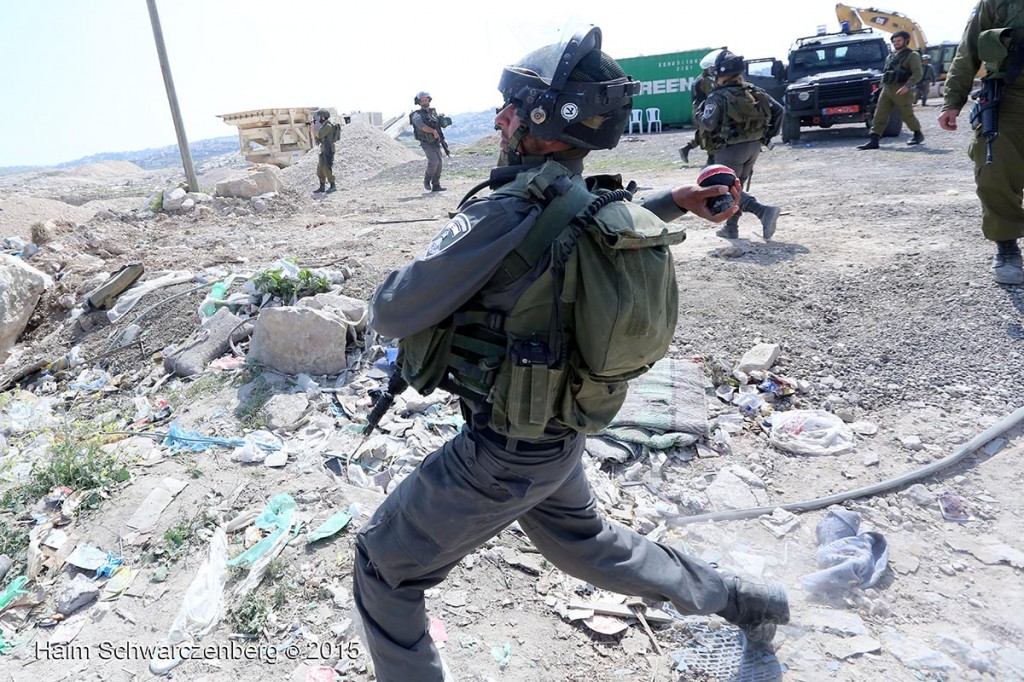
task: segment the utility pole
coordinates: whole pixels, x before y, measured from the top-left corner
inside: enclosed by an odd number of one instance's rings
[[[147,0],[158,55],[176,132],[178,144],[185,171],[189,191],[196,192],[199,188],[182,120],[167,56],[155,0]]]

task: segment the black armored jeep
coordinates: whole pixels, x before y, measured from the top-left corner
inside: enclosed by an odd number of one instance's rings
[[[824,34],[797,39],[789,53],[786,75],[787,84],[782,101],[785,108],[782,130],[783,142],[799,141],[802,127],[828,128],[836,124],[863,123],[870,128],[885,60],[890,52],[890,47],[884,36],[868,29],[838,33]],[[898,111],[893,111],[882,134],[887,137],[898,136],[903,125]]]

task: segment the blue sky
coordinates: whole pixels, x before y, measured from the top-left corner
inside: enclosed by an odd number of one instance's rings
[[[726,45],[748,57],[784,56],[794,37],[814,34],[819,23],[838,29],[832,0],[796,0],[771,3],[760,0],[731,0],[722,3],[595,1],[586,3],[551,0],[541,4],[455,0],[432,3],[338,2],[272,2],[268,0],[156,0],[188,139],[197,140],[236,133],[215,115],[262,107],[327,106],[342,110],[382,111],[386,118],[410,109],[415,92],[427,88],[439,109],[450,114],[482,110],[500,104],[495,87],[502,67],[538,46],[557,40],[561,29],[576,22],[596,23],[604,32],[604,50],[616,58]],[[91,154],[165,146],[176,142],[145,0],[0,0],[0,125],[5,137],[0,149],[0,166],[54,164]],[[923,27],[930,43],[958,39],[974,4],[973,0],[903,0],[885,7],[907,15]],[[422,14],[431,5],[437,8],[434,15]],[[704,7],[720,7],[717,15]]]

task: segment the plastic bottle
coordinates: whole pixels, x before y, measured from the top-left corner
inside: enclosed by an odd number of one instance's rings
[[[217,309],[217,303],[223,301],[227,290],[227,283],[223,281],[218,281],[213,286],[206,300],[202,309],[203,315],[208,317],[214,314]]]

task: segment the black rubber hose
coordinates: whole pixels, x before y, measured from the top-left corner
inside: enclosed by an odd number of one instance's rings
[[[1024,407],[1021,407],[963,445],[951,455],[904,475],[868,486],[826,497],[766,507],[739,509],[688,516],[682,515],[674,515],[665,519],[669,525],[678,526],[704,522],[747,519],[770,513],[779,508],[792,512],[804,512],[820,509],[856,498],[873,496],[900,488],[908,483],[925,478],[957,463],[970,454],[1024,419]]]

